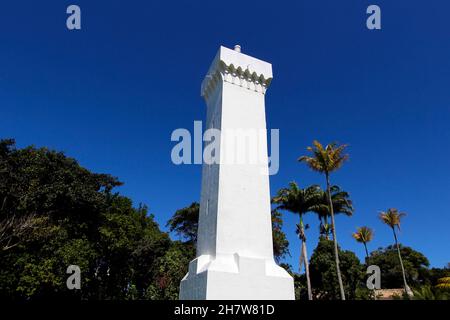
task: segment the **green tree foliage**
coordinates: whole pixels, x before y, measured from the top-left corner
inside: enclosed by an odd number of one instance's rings
[[[341,298],[339,285],[336,273],[334,250],[334,246],[333,241],[321,238],[310,259],[310,271],[311,281],[315,299],[328,300],[333,300]],[[342,275],[344,285],[345,295],[350,299],[356,299],[357,289],[365,287],[365,269],[355,254],[350,251],[344,251],[339,248],[339,253]]]
[[[397,250],[396,246],[392,245],[385,248],[381,248],[371,253],[368,262],[370,264],[379,266],[381,270],[381,284],[382,288],[399,288],[403,287],[402,271],[399,263]],[[427,268],[429,265],[428,259],[421,253],[412,249],[413,248],[399,245],[407,280],[413,287],[417,287],[428,282],[429,278],[430,272]]]
[[[435,287],[439,289],[445,290],[449,290],[450,292],[450,277],[444,277],[437,280],[437,283]]]
[[[276,210],[272,210],[271,216],[272,222],[273,249],[274,253],[275,260],[279,263],[288,255],[290,255],[289,248],[289,242],[285,234],[282,229],[283,224],[282,213]]]
[[[185,239],[190,242],[195,243],[197,239],[197,235],[199,214],[200,206],[198,202],[193,202],[190,206],[177,210],[170,220],[167,223],[170,232],[176,232],[177,235]]]
[[[429,285],[425,285],[413,290],[414,294],[413,300],[450,300],[450,292],[449,290],[445,290],[435,287],[433,287]]]
[[[449,278],[450,276],[450,267],[448,266],[447,266],[443,268],[433,268],[429,269],[428,275],[427,278],[427,284],[431,285],[435,285],[439,283],[439,280],[445,278]]]
[[[16,149],[13,140],[1,140],[0,145],[0,226],[1,235],[0,268],[0,298],[27,299],[58,297],[70,297],[86,299],[120,299],[144,297],[157,270],[154,261],[165,255],[171,244],[168,235],[161,232],[152,215],[148,215],[146,207],[134,208],[129,199],[112,192],[113,188],[122,184],[117,179],[109,175],[92,173],[82,167],[73,159],[67,157],[62,153],[43,148],[39,149],[32,147]],[[66,269],[70,264],[78,265],[81,270],[82,290],[71,291],[66,288]]]
[[[334,214],[343,214],[349,217],[353,215],[354,211],[353,203],[350,198],[350,194],[342,189],[336,185],[330,186],[331,199]],[[328,196],[326,191],[320,190],[320,198],[318,204],[314,207],[314,211],[318,216],[320,223],[319,227],[320,235],[328,239],[330,235],[331,231],[331,224],[329,223],[329,219],[331,216]]]
[[[146,294],[146,298],[154,300],[154,299],[163,300],[177,300],[179,295],[179,286],[181,279],[187,274],[189,262],[195,257],[195,249],[193,245],[189,243],[183,243],[179,241],[175,241],[164,255],[155,261],[156,270]]]

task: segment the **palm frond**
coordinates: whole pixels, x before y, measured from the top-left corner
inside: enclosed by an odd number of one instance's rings
[[[339,145],[336,143],[330,143],[324,147],[321,143],[314,139],[312,147],[307,147],[307,151],[313,155],[307,156],[302,156],[298,158],[298,161],[306,163],[312,170],[317,171],[323,173],[330,173],[337,170],[342,166],[344,162],[348,160],[349,156],[348,154],[343,154],[348,145]]]
[[[385,212],[380,212],[379,216],[382,222],[391,227],[391,228],[395,228],[396,226],[400,231],[400,227],[402,218],[406,216],[406,213],[402,212],[399,212],[396,208],[390,208]]]
[[[368,227],[364,226],[363,227],[359,227],[356,232],[352,234],[353,238],[358,242],[362,243],[366,243],[370,242],[373,238],[373,236],[374,234],[372,229]]]

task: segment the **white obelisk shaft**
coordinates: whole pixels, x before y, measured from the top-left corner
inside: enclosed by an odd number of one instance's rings
[[[294,299],[293,279],[286,271],[275,264],[273,254],[269,180],[267,160],[267,145],[264,95],[272,79],[272,69],[271,64],[241,53],[238,45],[234,51],[224,47],[220,48],[202,84],[202,93],[207,105],[206,129],[213,128],[221,130],[219,146],[220,163],[203,164],[201,198],[197,250],[197,258],[190,262],[188,273],[182,281],[180,288],[180,299]]]

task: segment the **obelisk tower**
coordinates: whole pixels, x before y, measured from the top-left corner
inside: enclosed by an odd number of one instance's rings
[[[180,283],[180,299],[259,299],[263,300],[284,299],[294,299],[294,289],[292,277],[274,262],[273,251],[269,181],[267,158],[267,135],[258,135],[258,148],[234,148],[231,139],[239,139],[245,143],[248,133],[266,131],[266,125],[264,96],[272,78],[272,65],[242,53],[238,45],[234,50],[223,47],[220,48],[202,84],[201,93],[207,103],[207,115],[206,128],[220,129],[219,150],[221,160],[211,164],[204,163],[202,171],[202,183],[197,250],[197,256],[189,265],[189,271]],[[235,160],[240,156],[239,152],[245,152],[248,156],[244,162],[231,161],[236,154]],[[257,159],[263,157],[266,161],[249,161],[253,152],[258,152]],[[235,132],[229,136],[227,132]]]

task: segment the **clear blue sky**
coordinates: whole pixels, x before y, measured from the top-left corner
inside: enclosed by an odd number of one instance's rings
[[[450,151],[450,30],[448,22],[450,3],[446,1],[356,1],[317,0],[284,2],[276,1],[55,1],[16,1],[2,2],[0,17],[0,137],[14,137],[20,147],[32,144],[62,150],[89,169],[118,176],[126,184],[118,190],[135,201],[147,204],[162,227],[175,210],[200,199],[201,166],[174,166],[170,160],[170,133],[177,128],[193,129],[193,120],[205,120],[205,106],[199,94],[201,82],[219,46],[241,44],[244,53],[273,63],[274,79],[266,97],[268,127],[280,129],[281,159],[280,172],[271,178],[272,194],[293,179],[303,186],[315,183],[323,184],[323,178],[295,161],[314,140],[348,142],[351,159],[331,180],[350,192],[356,208],[354,218],[337,217],[338,239],[343,248],[352,250],[362,257],[364,249],[350,237],[356,226],[367,225],[375,229],[375,238],[369,249],[392,244],[392,233],[377,219],[378,211],[396,207],[407,213],[400,236],[401,242],[424,253],[433,266],[443,267],[449,261]],[[296,216],[285,213],[285,229],[291,243],[292,257],[287,260],[297,268],[299,242],[295,235]],[[77,3],[82,9],[82,30],[73,32],[65,29],[66,6]],[[382,31],[370,31],[365,28],[366,9],[369,4],[378,4],[382,11]],[[308,235],[310,254],[317,243],[317,218],[313,216],[306,218],[311,225]]]

